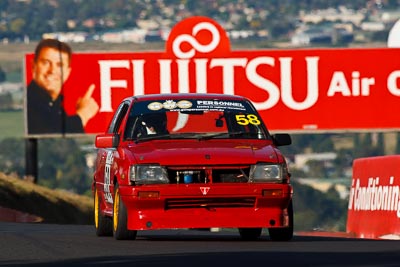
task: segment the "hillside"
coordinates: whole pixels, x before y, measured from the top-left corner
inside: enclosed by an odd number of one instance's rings
[[[10,175],[6,175],[0,172],[0,207],[8,209],[12,209],[20,212],[30,214],[31,219],[36,217],[36,221],[40,221],[46,223],[69,224],[92,224],[92,210],[93,200],[89,197],[74,194],[66,191],[58,190],[54,190],[41,186],[29,182]]]

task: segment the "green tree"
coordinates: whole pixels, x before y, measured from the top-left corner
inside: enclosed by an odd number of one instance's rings
[[[9,110],[13,108],[13,99],[11,93],[6,93],[4,94],[0,94],[0,110]]]
[[[326,193],[316,190],[309,186],[300,184],[300,183],[293,181],[294,193],[293,197],[295,220],[295,230],[311,230],[315,228],[326,230],[344,231],[347,214],[347,201],[340,198],[339,194],[334,186],[330,187]]]
[[[21,34],[25,25],[26,24],[24,19],[20,18],[16,18],[15,20],[11,21],[10,26],[10,30],[14,32],[14,33]]]
[[[38,139],[38,161],[39,166],[38,183],[51,188],[61,188],[81,194],[87,193],[91,189],[92,175],[86,164],[85,152],[81,150],[79,144],[75,139],[69,138],[54,138],[50,139]],[[25,143],[23,138],[7,138],[0,141],[0,171],[9,174],[14,173],[21,177],[25,175]]]
[[[54,15],[54,6],[51,6],[48,1],[36,0],[32,0],[32,1],[28,8],[24,8],[22,12],[24,18],[28,21],[25,30],[25,34],[34,39],[41,39],[43,34],[44,33],[53,31],[54,19],[53,21]]]
[[[306,162],[309,168],[309,171],[307,172],[307,176],[310,177],[318,178],[327,177],[326,171],[325,169],[324,162],[322,161],[314,160],[310,160]]]
[[[382,133],[378,133],[378,138],[376,146],[376,152],[378,156],[380,155],[384,155],[385,153],[384,136],[384,134]]]
[[[352,149],[339,149],[341,150],[337,151],[337,156],[334,162],[335,168],[334,166],[335,172],[334,176],[337,177],[345,177],[345,173],[344,171],[352,167],[353,159],[353,154],[354,154]]]
[[[6,81],[6,73],[0,65],[0,82],[2,82]]]
[[[1,172],[8,174],[14,173],[21,177],[24,175],[25,166],[24,157],[25,148],[23,139],[17,138],[7,138],[0,141],[0,168]]]
[[[70,138],[58,139],[55,138],[51,139],[40,139],[38,146],[39,172],[38,183],[53,188],[61,188],[82,194],[89,190],[91,185],[91,180],[88,175],[88,169],[87,171],[85,156],[75,139]]]
[[[354,148],[354,157],[359,157],[361,152],[360,153],[361,143],[361,139],[360,134],[354,134],[353,138]]]
[[[383,155],[384,152],[383,135],[382,133],[365,133],[362,137],[361,139],[360,146],[355,148],[356,153],[357,157],[366,157],[379,156]]]

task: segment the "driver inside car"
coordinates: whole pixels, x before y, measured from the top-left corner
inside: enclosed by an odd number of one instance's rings
[[[157,134],[157,133],[154,126],[143,121],[142,124],[144,126],[146,130],[146,134],[149,135]]]
[[[166,127],[167,123],[166,113],[155,113],[151,114],[144,114],[141,120],[141,126],[140,124],[141,129],[137,137],[141,137],[149,135],[162,134],[168,134],[168,131]]]

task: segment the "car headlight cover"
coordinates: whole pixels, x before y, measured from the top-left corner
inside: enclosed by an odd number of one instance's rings
[[[282,180],[286,178],[285,170],[287,169],[281,164],[274,164],[261,163],[251,166],[250,173],[249,181],[252,182],[274,182],[278,183],[284,181]]]
[[[169,183],[167,171],[165,168],[158,165],[132,165],[130,168],[130,181],[136,184],[164,184]]]

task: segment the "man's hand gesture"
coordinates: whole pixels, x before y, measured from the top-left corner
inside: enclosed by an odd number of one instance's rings
[[[83,97],[78,99],[76,108],[77,112],[76,112],[80,117],[81,118],[83,127],[85,127],[87,123],[91,118],[95,116],[99,109],[99,106],[92,96],[93,93],[95,89],[95,85],[91,84]]]

